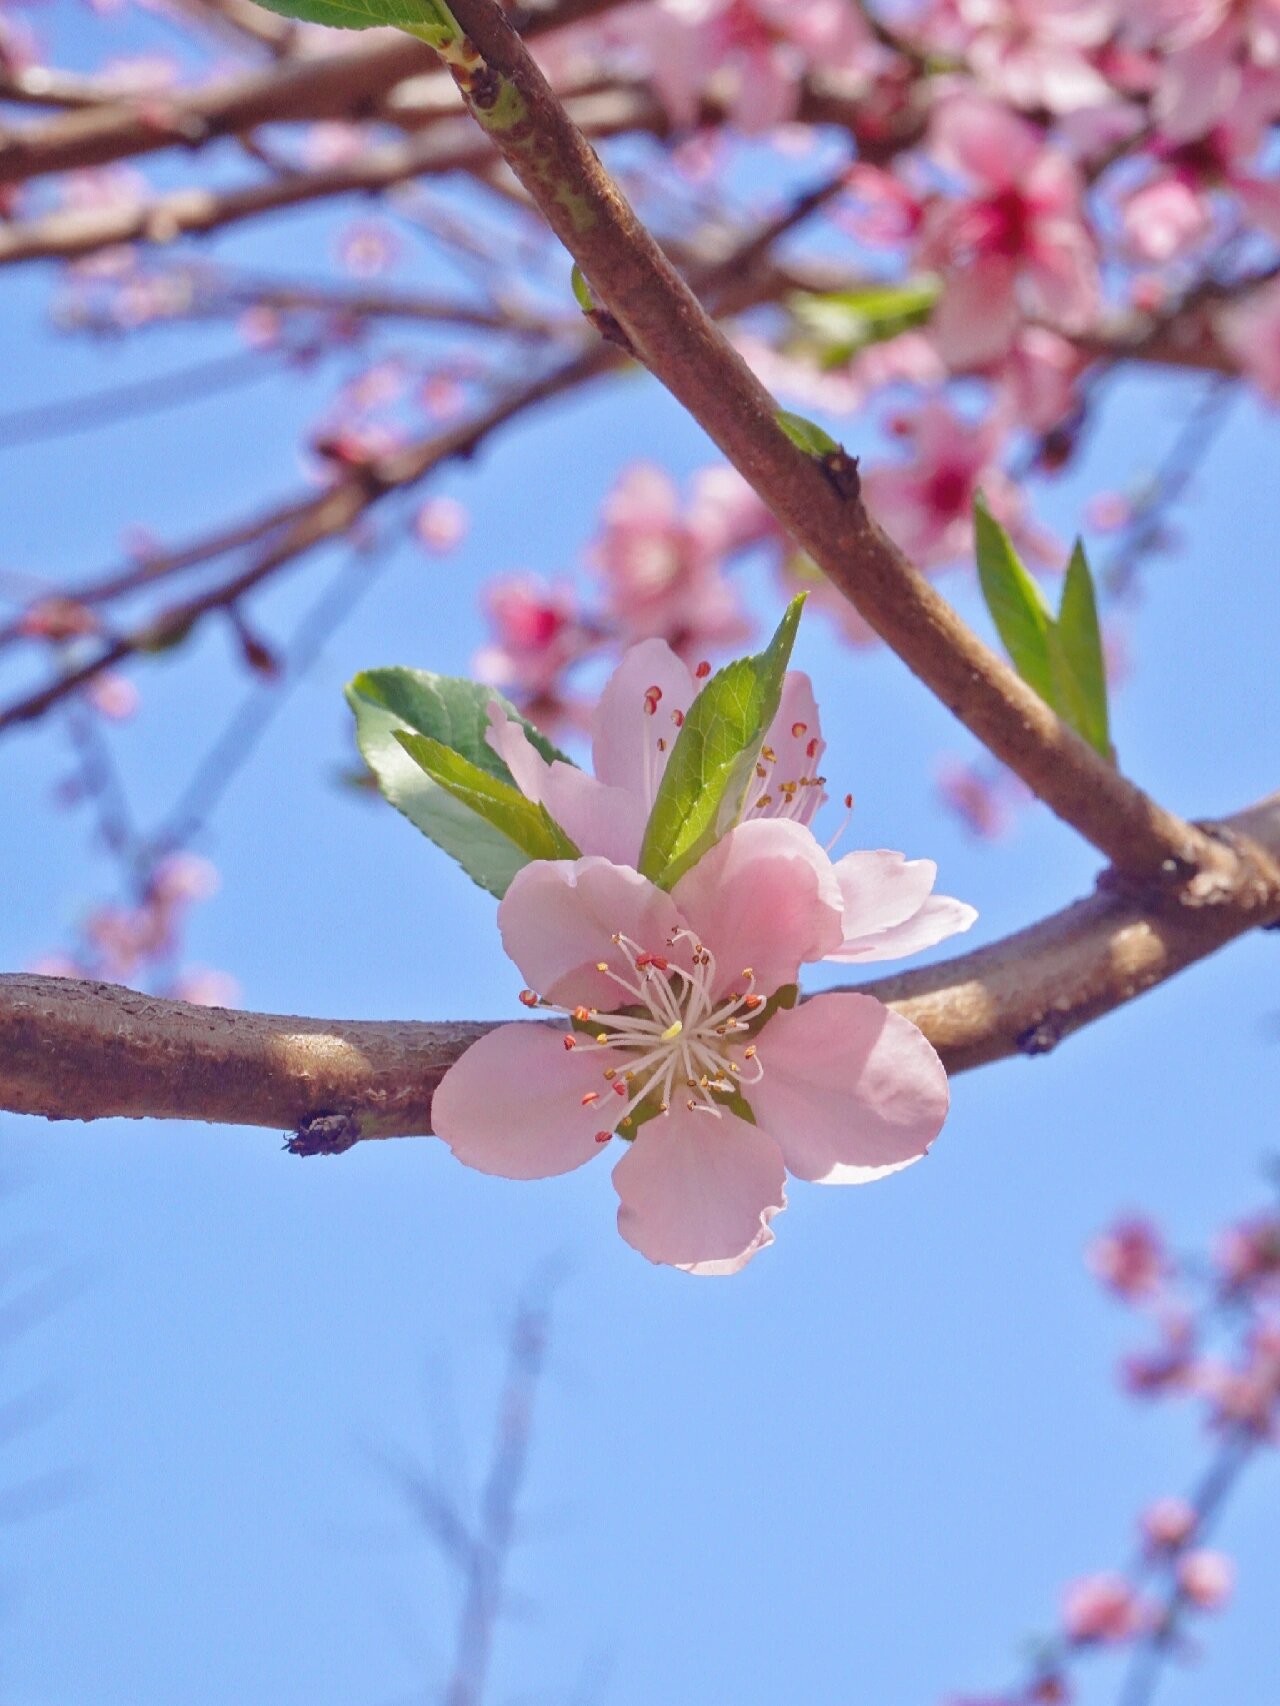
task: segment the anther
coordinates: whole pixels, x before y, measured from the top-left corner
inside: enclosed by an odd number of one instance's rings
[[[665,1043],[673,1040],[681,1034],[683,1030],[683,1025],[681,1021],[677,1019],[661,1034],[661,1041]]]
[[[600,1099],[598,1091],[588,1091],[581,1097],[581,1105],[584,1107],[591,1106]]]
[[[777,758],[776,752],[770,746],[766,745],[761,748],[763,759],[768,763],[775,763]]]
[[[797,739],[802,738],[807,732],[807,725],[803,722],[794,722],[791,728],[792,736]]]
[[[756,775],[761,779],[767,778],[768,772],[766,767],[762,763],[757,763],[755,767]]]
[[[809,741],[805,749],[806,756],[813,760],[817,757],[819,745],[819,740],[815,737]]]
[[[532,1008],[537,1006],[539,1002],[539,998],[535,992],[530,989],[524,989],[519,994],[519,999],[521,1003],[527,1007]]]
[[[756,994],[749,994],[744,999],[743,1005],[749,1010],[755,1010],[764,1004],[764,997]]]
[[[768,793],[764,793],[759,797],[755,803],[755,809],[760,810],[766,809],[772,805],[772,797]]]
[[[577,1045],[576,1038],[572,1035],[565,1035],[563,1039],[563,1046],[566,1051],[574,1049]]]
[[[607,962],[601,961],[596,963],[596,969],[600,972],[607,972],[609,969]]]
[[[604,1045],[608,1043],[608,1037],[606,1032],[602,1031],[597,1033],[595,1039],[597,1044]]]
[[[671,714],[672,721],[675,727],[679,728],[683,726],[685,719],[684,713],[678,709],[674,709]]]
[[[585,1006],[580,1005],[573,1010],[572,1014],[572,1018],[579,1023],[584,1023],[588,1022],[591,1016],[590,1010]]]
[[[600,1131],[595,1134],[595,1142],[598,1144],[607,1144],[610,1140],[613,1133],[606,1131]]]
[[[667,751],[667,745],[666,741],[663,737],[659,737],[656,743],[659,753]]]
[[[628,1095],[627,1087],[624,1081],[620,1079],[615,1079],[612,1084],[613,1091],[619,1096],[624,1098]]]
[[[754,1044],[748,1046],[744,1051],[744,1059],[754,1059],[757,1055],[757,1048]]]
[[[696,678],[700,680],[705,679],[711,673],[711,666],[709,662],[704,660],[697,665],[694,673]]]

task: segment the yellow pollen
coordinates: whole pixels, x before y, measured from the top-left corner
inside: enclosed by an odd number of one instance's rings
[[[607,972],[609,968],[607,962],[596,962],[596,969],[601,972]]]
[[[681,1020],[675,1020],[662,1034],[660,1039],[663,1043],[672,1041],[682,1033],[683,1027]]]

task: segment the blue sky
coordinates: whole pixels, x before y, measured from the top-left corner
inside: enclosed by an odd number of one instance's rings
[[[469,1174],[431,1140],[365,1145],[336,1161],[294,1161],[270,1132],[114,1122],[87,1128],[0,1117],[6,1227],[75,1275],[75,1293],[6,1352],[0,1399],[48,1377],[62,1393],[56,1413],[3,1448],[6,1481],[54,1468],[80,1477],[75,1499],[1,1535],[0,1688],[16,1706],[370,1705],[437,1698],[453,1642],[457,1588],[376,1459],[383,1453],[433,1466],[465,1502],[485,1468],[509,1316],[521,1289],[548,1259],[564,1264],[512,1582],[521,1604],[501,1628],[492,1701],[553,1701],[929,1706],[948,1690],[998,1685],[1013,1672],[1022,1639],[1051,1625],[1061,1582],[1127,1555],[1133,1516],[1150,1497],[1189,1486],[1203,1453],[1190,1417],[1132,1407],[1109,1380],[1128,1325],[1082,1272],[1081,1246],[1120,1210],[1149,1210],[1188,1248],[1262,1197],[1261,1164],[1274,1145],[1276,937],[1256,936],[1040,1060],[993,1067],[956,1081],[953,1118],[927,1163],[863,1192],[796,1187],[773,1249],[732,1282],[700,1282],[650,1267],[617,1239],[605,1165],[535,1186]],[[351,800],[331,783],[349,753],[341,684],[359,668],[396,661],[463,674],[481,637],[475,587],[493,571],[571,569],[617,469],[654,452],[682,474],[711,459],[701,434],[651,385],[633,382],[518,427],[436,486],[472,507],[469,540],[451,559],[401,553],[294,693],[213,826],[223,891],[194,915],[191,957],[235,972],[250,1007],[352,1016],[512,1016],[519,979],[500,953],[490,902],[389,809]],[[1123,763],[1167,803],[1200,816],[1242,805],[1276,785],[1275,422],[1240,406],[1179,517],[1186,549],[1152,564],[1129,630],[1136,671],[1115,705]],[[56,575],[101,567],[130,523],[174,539],[297,484],[292,437],[324,389],[292,375],[243,395],[7,457],[0,464],[0,565]],[[945,889],[979,905],[978,940],[991,940],[1088,888],[1096,860],[1038,807],[1006,842],[978,847],[936,809],[930,781],[940,752],[968,753],[966,738],[887,653],[849,654],[808,618],[797,651],[819,689],[833,779],[859,796],[851,841],[937,857]],[[54,728],[9,737],[0,751],[0,965],[16,969],[53,946],[111,876],[77,819],[48,807],[66,753]],[[1169,1677],[1162,1700],[1262,1702],[1280,1665],[1274,1574],[1275,1462],[1251,1475],[1223,1530],[1242,1570],[1237,1600],[1210,1630],[1201,1665]],[[225,633],[207,632],[188,654],[142,671],[143,711],[114,738],[140,813],[159,816],[244,684]],[[6,280],[8,396],[33,403],[229,348],[226,333],[187,331],[105,351],[51,339],[41,327],[49,280],[34,269]],[[1117,389],[1083,471],[1045,505],[1062,534],[1078,525],[1083,496],[1148,469],[1195,393],[1183,383],[1141,380]],[[324,251],[332,226],[310,214],[225,248],[258,264]],[[342,560],[333,552],[291,575],[260,602],[263,630],[284,635]],[[1113,1698],[1114,1671],[1089,1670],[1086,1700]],[[980,621],[963,577],[948,589]],[[778,601],[753,579],[763,621]]]

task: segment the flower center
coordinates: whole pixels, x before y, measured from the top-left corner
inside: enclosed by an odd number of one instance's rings
[[[682,1099],[687,1109],[722,1116],[722,1098],[734,1096],[764,1076],[756,1045],[746,1036],[765,998],[754,992],[755,974],[745,967],[735,988],[717,1000],[718,972],[714,955],[685,928],[668,937],[666,948],[689,945],[692,971],[663,955],[647,952],[625,934],[612,936],[626,969],[600,961],[595,968],[612,980],[626,998],[617,1010],[560,1007],[526,990],[521,997],[525,1004],[564,1013],[577,1027],[564,1037],[565,1047],[589,1049],[601,1058],[601,1088],[587,1091],[580,1105],[610,1119],[609,1129],[597,1132],[597,1140],[605,1143],[616,1129],[628,1136],[643,1103],[646,1117],[665,1114]]]

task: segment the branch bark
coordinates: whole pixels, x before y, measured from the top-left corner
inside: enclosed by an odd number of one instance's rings
[[[196,1007],[98,983],[11,973],[0,977],[0,1109],[54,1119],[167,1118],[303,1132],[305,1147],[338,1150],[361,1138],[429,1135],[431,1098],[446,1069],[492,1025],[472,1022],[421,1023],[309,1019]],[[1224,908],[1153,910],[1113,887],[1099,892],[1000,942],[937,965],[856,986],[883,1000],[921,1028],[953,1074],[1017,1054],[1036,1055],[1255,927],[1280,921],[1280,899],[1251,915]],[[1218,825],[1218,833],[1246,838],[1280,857],[1280,793]]]
[[[470,111],[489,135],[649,369],[702,426],[794,537],[914,672],[992,752],[1118,867],[1184,893],[1188,877],[1202,878],[1198,899],[1230,899],[1246,878],[1230,851],[1149,798],[1097,755],[1012,670],[983,645],[872,519],[859,497],[855,458],[810,455],[796,448],[778,424],[776,403],[709,317],[633,211],[493,0],[450,0],[465,39],[443,51]]]

